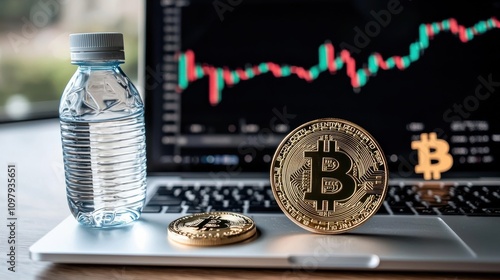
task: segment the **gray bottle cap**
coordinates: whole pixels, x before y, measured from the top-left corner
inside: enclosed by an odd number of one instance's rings
[[[120,61],[124,61],[124,52],[123,35],[120,33],[105,32],[101,33],[80,33],[70,34],[70,43],[71,61],[75,61],[110,60]]]

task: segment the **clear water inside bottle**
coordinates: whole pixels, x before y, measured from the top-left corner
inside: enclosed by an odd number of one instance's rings
[[[81,224],[93,227],[107,227],[125,225],[139,218],[144,205],[146,184],[145,177],[146,170],[144,136],[143,117],[132,116],[108,122],[71,122],[61,121],[61,128],[68,204],[73,215]]]
[[[101,65],[97,67],[80,67],[69,83],[62,97],[60,108],[60,124],[68,204],[71,212],[78,222],[86,226],[98,228],[113,227],[126,225],[140,217],[145,202],[146,190],[146,172],[145,133],[142,101],[137,91],[117,65]]]

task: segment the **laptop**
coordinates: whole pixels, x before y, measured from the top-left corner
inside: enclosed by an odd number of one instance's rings
[[[109,230],[89,229],[79,226],[71,215],[29,248],[32,260],[51,262],[175,266],[278,268],[293,271],[327,269],[500,272],[500,121],[498,111],[500,100],[499,1],[396,1],[248,0],[244,1],[206,0],[158,0],[145,2],[144,59],[141,64],[143,92],[145,96],[148,158],[148,202],[139,221],[128,227]],[[389,187],[385,201],[377,213],[360,226],[346,233],[329,235],[312,233],[298,226],[283,214],[273,197],[269,176],[274,152],[282,139],[293,129],[306,122],[325,117],[349,120],[366,129],[382,147],[388,163]],[[216,210],[245,213],[255,221],[258,231],[255,237],[245,242],[222,246],[200,247],[177,244],[167,238],[167,226],[180,216]]]

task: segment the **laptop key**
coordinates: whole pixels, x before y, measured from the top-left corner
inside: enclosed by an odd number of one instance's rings
[[[440,208],[439,207],[438,210],[442,215],[463,215],[463,214],[458,208],[454,208],[450,206],[444,206]]]
[[[185,205],[192,206],[199,206],[201,203],[202,202],[198,199],[192,199],[194,200],[185,201]]]
[[[189,213],[202,213],[207,211],[207,207],[194,206],[190,206],[186,212]]]
[[[486,208],[484,209],[483,209],[487,216],[500,216],[500,208]]]
[[[411,207],[405,206],[391,206],[391,211],[392,209],[393,214],[398,215],[412,215],[416,214],[409,208]]]
[[[233,212],[237,212],[241,213],[243,212],[243,208],[241,207],[212,207],[211,212],[218,211]]]
[[[437,213],[431,208],[424,207],[422,206],[417,206],[419,207],[414,207],[415,211],[420,215],[437,215]]]
[[[228,200],[227,203],[228,206],[237,207],[241,207],[244,203],[243,201],[235,200]]]
[[[168,195],[156,195],[149,201],[148,206],[154,206],[152,205],[161,206],[165,206],[180,205],[182,201],[183,200],[179,198],[174,196]]]
[[[174,189],[171,187],[164,186],[160,186],[157,190],[156,193],[160,195],[173,195],[174,193]]]
[[[160,213],[162,209],[162,207],[160,206],[156,206],[156,205],[154,206],[145,206],[142,211],[144,213]]]
[[[481,209],[467,208],[462,208],[461,210],[466,214],[464,215],[471,216],[488,216],[488,213],[487,213]]]
[[[178,213],[182,212],[182,207],[180,206],[168,206],[165,212],[166,213]]]
[[[399,199],[399,197],[391,197],[387,199],[388,205],[391,207],[407,207],[406,201],[403,201]]]

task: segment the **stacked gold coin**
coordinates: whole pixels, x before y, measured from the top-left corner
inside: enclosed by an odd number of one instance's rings
[[[201,246],[210,246],[230,244],[240,242],[248,239],[256,234],[256,226],[252,219],[242,214],[230,212],[211,212],[209,213],[201,213],[185,216],[177,219],[170,223],[168,230],[168,236],[170,239],[183,244]]]
[[[293,222],[306,229],[315,233],[334,234],[348,231],[360,225],[369,219],[379,208],[383,203],[387,190],[388,173],[386,160],[383,152],[379,145],[369,133],[356,124],[340,119],[329,118],[315,120],[299,126],[285,137],[274,154],[270,171],[272,191],[279,206],[282,210]]]

